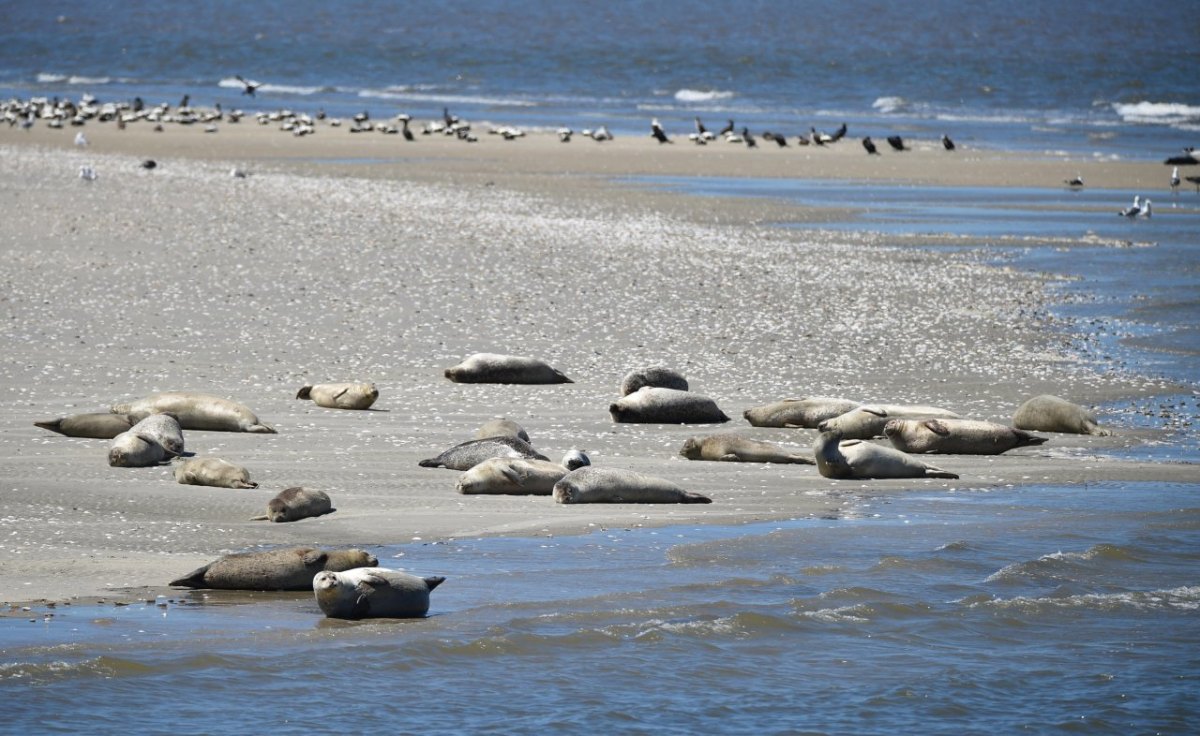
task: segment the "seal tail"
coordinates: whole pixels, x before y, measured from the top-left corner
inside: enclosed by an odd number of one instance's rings
[[[250,433],[276,434],[277,430],[272,426],[262,423],[251,425],[245,430]]]
[[[1038,436],[1022,430],[1013,430],[1018,440],[1016,447],[1033,446],[1040,445],[1048,441],[1049,438]]]
[[[256,482],[250,481],[236,481],[233,487],[241,489],[255,489],[260,485]]]
[[[681,499],[681,503],[690,504],[712,504],[712,499],[703,495],[691,492],[686,492]]]
[[[960,476],[954,473],[936,468],[927,466],[924,477],[930,478],[959,479]]]
[[[204,578],[206,573],[211,565],[205,565],[178,579],[171,581],[169,585],[175,587],[184,587],[196,589],[209,587]]]
[[[34,426],[58,433],[62,433],[61,427],[62,419],[58,417],[58,419],[38,422],[34,422]]]
[[[447,579],[443,576],[431,576],[423,578],[430,591],[434,589]]]
[[[441,467],[442,465],[438,458],[430,458],[419,461],[418,465],[421,467],[427,467],[434,468]]]

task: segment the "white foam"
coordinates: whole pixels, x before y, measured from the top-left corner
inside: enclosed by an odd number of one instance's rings
[[[872,108],[886,114],[907,110],[911,105],[905,98],[897,96],[884,96],[876,99],[872,104]]]
[[[109,77],[89,77],[77,75],[72,75],[66,79],[66,83],[73,85],[103,85],[108,84],[113,80]]]
[[[452,94],[432,94],[416,92],[397,92],[382,90],[363,89],[358,92],[358,97],[391,100],[404,100],[428,102],[436,102],[446,104],[456,103],[461,104],[513,107],[535,107],[539,104],[533,101],[508,98],[500,98]]]
[[[716,100],[724,100],[732,98],[735,94],[731,91],[713,90],[698,90],[685,88],[679,90],[674,93],[674,100],[681,102],[693,103],[700,102],[708,102]]]
[[[1112,109],[1127,123],[1171,124],[1200,121],[1200,107],[1178,103],[1162,103],[1144,101],[1130,104],[1114,103]]]
[[[257,88],[257,92],[298,95],[303,96],[308,96],[331,90],[327,87],[319,86],[307,86],[281,85],[264,83]],[[235,78],[226,78],[219,81],[219,86],[223,88],[243,89],[245,85]]]
[[[64,74],[43,73],[39,73],[36,78],[38,83],[60,83],[67,80],[68,76]]]

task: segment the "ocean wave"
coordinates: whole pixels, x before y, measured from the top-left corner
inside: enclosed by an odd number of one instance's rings
[[[676,101],[689,103],[708,102],[718,100],[724,100],[732,98],[735,94],[731,91],[711,90],[698,90],[685,88],[676,91],[673,96]]]
[[[1200,106],[1194,106],[1181,103],[1160,103],[1143,101],[1129,104],[1113,103],[1113,110],[1127,123],[1159,124],[1170,125],[1200,121]]]
[[[1200,586],[1183,586],[1167,590],[1080,594],[1058,597],[1019,597],[969,602],[968,607],[985,607],[1003,609],[1015,609],[1032,613],[1075,608],[1109,611],[1131,608],[1139,610],[1190,611],[1200,610]]]
[[[899,112],[908,110],[911,106],[908,100],[902,97],[896,96],[884,96],[876,99],[872,104],[872,108],[884,114]]]
[[[403,100],[421,102],[433,102],[445,104],[455,104],[510,107],[537,107],[538,103],[533,101],[510,98],[489,97],[454,94],[433,94],[421,92],[405,92],[387,91],[395,88],[388,88],[384,90],[366,89],[358,91],[357,96],[363,98],[389,100]]]
[[[68,75],[63,74],[45,73],[38,73],[35,80],[39,83],[44,83],[48,84],[65,82],[68,78]]]
[[[40,84],[59,84],[64,83],[72,85],[104,85],[112,83],[114,80],[110,77],[90,77],[79,75],[71,75],[43,72],[36,75],[36,81]]]

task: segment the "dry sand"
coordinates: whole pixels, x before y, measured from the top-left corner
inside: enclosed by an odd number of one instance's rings
[[[1191,480],[1188,466],[1118,462],[1103,453],[1155,439],[1154,431],[1121,431],[1109,438],[1054,435],[1048,444],[995,457],[938,457],[961,481],[830,481],[810,467],[691,462],[676,453],[686,437],[724,430],[810,449],[815,432],[750,428],[740,416],[748,407],[795,395],[831,395],[871,401],[936,403],[973,417],[1007,421],[1023,398],[1048,391],[1084,403],[1160,393],[1163,385],[1085,366],[1070,349],[1072,336],[1047,316],[1049,279],[988,264],[979,252],[899,249],[873,235],[772,228],[777,221],[818,221],[831,215],[777,202],[687,198],[620,182],[628,175],[835,177],[906,183],[1049,186],[1078,171],[1093,185],[1135,190],[1161,178],[1161,167],[1148,164],[1022,158],[967,150],[948,155],[933,142],[917,142],[913,152],[868,158],[853,140],[827,150],[752,151],[726,144],[658,146],[650,138],[562,144],[548,134],[510,142],[486,136],[476,145],[427,136],[407,145],[398,137],[325,129],[304,140],[245,122],[208,135],[200,129],[88,126],[89,148],[72,147],[73,131],[1,129],[0,376],[9,398],[0,421],[0,599],[10,602],[97,596],[142,597],[220,554],[267,545],[370,546],[496,534],[531,536],[583,533],[608,526],[726,523],[845,514],[862,495],[1124,479]],[[417,462],[467,438],[494,415],[516,419],[552,459],[575,446],[596,463],[659,475],[715,499],[707,506],[560,506],[545,497],[480,497],[455,494],[456,472],[419,468]],[[243,401],[280,432],[276,436],[187,431],[188,450],[245,464],[261,488],[238,490],[177,485],[168,468],[108,468],[105,441],[67,438],[33,427],[34,421],[91,410],[161,390],[197,390]],[[735,419],[724,426],[613,425],[606,411],[628,369],[649,365],[676,367]],[[544,357],[576,382],[557,386],[458,385],[443,379],[442,370],[475,351]],[[283,525],[249,521],[276,492],[294,484],[326,490],[339,511],[329,516]],[[306,382],[373,380],[382,393],[372,412],[327,410],[293,397]],[[100,173],[90,184],[76,175],[85,162]],[[245,180],[228,175],[234,164],[252,172]],[[159,161],[153,172],[137,166],[144,157]]]

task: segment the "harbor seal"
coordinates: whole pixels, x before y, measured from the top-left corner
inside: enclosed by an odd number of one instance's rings
[[[116,404],[111,409],[113,413],[130,415],[139,420],[151,414],[168,412],[175,415],[183,429],[263,433],[276,433],[275,429],[260,422],[255,414],[247,407],[237,402],[211,395],[195,392],[167,392],[155,394],[129,403]]]
[[[456,489],[460,494],[471,495],[483,494],[492,495],[551,495],[554,485],[573,469],[591,464],[586,455],[576,450],[566,454],[561,464],[543,460],[520,458],[490,458],[467,470],[458,480]]]
[[[282,491],[268,502],[266,515],[251,517],[251,521],[267,520],[278,523],[297,521],[305,518],[316,517],[334,512],[329,496],[323,491],[308,489],[301,487],[290,487]]]
[[[921,420],[909,419],[892,419],[885,424],[883,432],[895,448],[904,452],[913,453],[996,455],[1018,447],[1038,445],[1046,442],[1047,438],[1033,435],[1023,430],[987,421],[942,418]]]
[[[354,620],[366,618],[412,618],[425,616],[430,606],[430,592],[446,580],[441,576],[420,577],[392,569],[375,567],[362,567],[341,572],[327,571],[316,573],[311,583],[318,606],[327,617]]]
[[[100,413],[81,413],[45,421],[35,422],[35,426],[70,437],[104,439],[112,439],[123,432],[127,431],[137,422],[126,414]]]
[[[1013,418],[1013,426],[1019,429],[1038,431],[1109,436],[1113,434],[1112,430],[1100,426],[1093,414],[1080,406],[1053,395],[1044,394],[1032,398],[1023,403],[1016,411]]]
[[[613,421],[619,423],[654,423],[687,424],[720,423],[727,422],[730,418],[721,411],[712,399],[695,393],[673,389],[646,386],[610,404],[609,411]]]
[[[169,413],[153,414],[141,420],[130,429],[143,437],[157,442],[170,456],[177,456],[184,453],[184,437],[179,423],[174,415]]]
[[[840,479],[936,478],[957,479],[958,475],[933,466],[893,448],[884,447],[859,439],[843,440],[838,431],[825,431],[820,434],[813,448],[815,460],[820,474],[825,478]]]
[[[177,459],[174,469],[174,477],[178,483],[197,485],[244,489],[258,487],[258,483],[250,481],[250,474],[245,468],[216,457],[197,457],[188,459]]]
[[[839,431],[844,439],[868,439],[882,435],[884,426],[890,419],[961,418],[957,413],[937,407],[920,405],[862,405],[836,417],[819,422],[817,428],[820,432]]]
[[[689,384],[685,377],[679,372],[663,367],[650,367],[631,371],[623,378],[620,389],[621,396],[625,396],[635,392],[644,386],[667,388],[684,391],[689,391]]]
[[[108,452],[108,464],[113,467],[146,467],[159,464],[172,456],[150,432],[143,433],[137,429],[136,423],[131,429],[116,436],[110,444]]]
[[[373,567],[378,564],[376,557],[360,549],[325,550],[308,547],[295,547],[267,551],[238,553],[225,556],[169,583],[171,586],[193,588],[270,591],[281,590],[308,590],[312,587],[314,576],[323,571],[338,572],[354,568]]]
[[[679,453],[690,460],[800,464],[813,465],[815,461],[811,458],[792,451],[774,443],[759,441],[732,434],[718,434],[702,437],[691,437],[685,441]]]
[[[506,436],[518,438],[527,443],[531,441],[527,432],[520,424],[505,418],[495,418],[484,423],[475,434],[474,439],[484,439],[492,437]]]
[[[555,502],[563,504],[594,503],[662,503],[709,504],[712,500],[705,496],[687,491],[670,481],[629,470],[586,466],[570,472],[554,485],[552,492]]]
[[[422,467],[445,468],[455,470],[468,470],[486,459],[497,457],[549,460],[546,456],[539,453],[528,443],[516,437],[498,436],[467,441],[448,449],[435,457],[422,460],[418,463]]]
[[[861,406],[859,402],[841,398],[821,397],[804,397],[795,399],[785,399],[749,409],[743,412],[743,416],[752,426],[780,428],[816,428],[821,422],[838,416]]]
[[[449,380],[460,383],[540,384],[573,383],[570,379],[561,372],[540,359],[489,353],[478,353],[468,357],[455,366],[445,369],[444,376]]]
[[[303,400],[311,400],[317,405],[325,408],[363,410],[368,409],[377,400],[379,393],[374,383],[361,383],[347,382],[310,385],[305,385],[298,392],[295,398]]]

